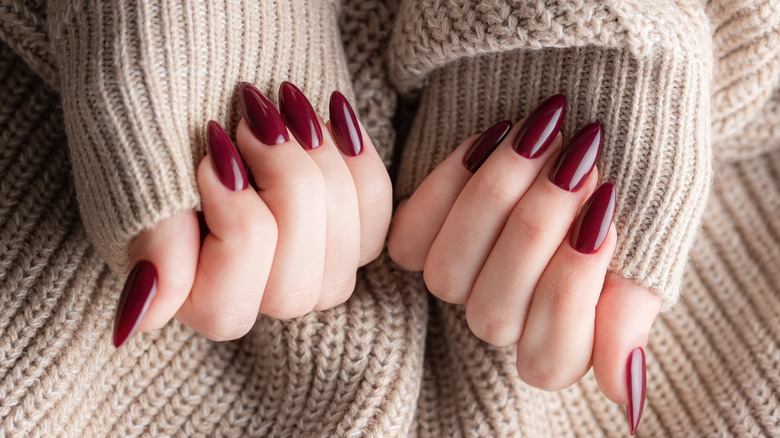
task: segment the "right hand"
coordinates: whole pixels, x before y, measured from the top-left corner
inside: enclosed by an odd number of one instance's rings
[[[325,310],[345,302],[354,290],[357,269],[377,258],[383,247],[391,215],[392,197],[390,180],[385,167],[367,134],[354,116],[344,96],[334,92],[330,104],[331,121],[325,124],[315,113],[306,97],[293,85],[285,82],[280,89],[280,107],[285,119],[256,88],[242,83],[240,94],[242,117],[236,132],[239,155],[228,136],[216,122],[208,123],[209,154],[198,165],[197,176],[208,233],[202,243],[195,211],[180,212],[137,236],[131,245],[130,258],[135,267],[127,280],[117,312],[114,343],[119,348],[135,329],[146,331],[160,328],[174,317],[214,341],[237,339],[250,331],[259,313],[281,319],[301,316],[314,309]],[[249,186],[242,156],[260,190],[256,191]]]

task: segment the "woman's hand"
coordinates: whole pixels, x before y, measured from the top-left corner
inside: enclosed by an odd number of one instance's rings
[[[609,182],[597,188],[598,175],[595,167],[602,144],[602,127],[597,122],[583,127],[561,151],[560,127],[565,116],[565,98],[556,95],[545,102],[523,123],[498,122],[479,136],[467,139],[425,179],[413,195],[397,210],[390,230],[389,247],[390,257],[403,268],[422,272],[429,291],[444,301],[466,305],[466,319],[474,335],[496,346],[517,345],[517,367],[520,377],[530,385],[547,390],[559,390],[575,384],[592,366],[602,391],[616,403],[629,404],[626,366],[634,348],[646,345],[648,333],[661,305],[655,293],[606,272],[617,240],[612,220],[615,209],[615,188]],[[631,399],[634,410],[632,432],[638,422],[644,395],[643,366],[629,376],[635,381]],[[637,350],[636,360],[644,359],[642,350]]]
[[[211,339],[221,341],[241,337],[251,329],[259,312],[277,318],[293,318],[317,309],[327,309],[344,302],[354,290],[357,268],[375,259],[383,248],[392,208],[390,179],[383,163],[345,98],[336,91],[330,98],[330,122],[324,125],[303,93],[291,83],[283,83],[280,90],[280,113],[256,88],[244,83],[239,89],[243,119],[237,129],[238,150],[217,122],[208,123],[209,152],[196,171],[208,233],[201,237],[195,212],[181,212],[138,236],[131,245],[131,259],[135,264],[123,291],[118,309],[114,337],[115,346],[120,346],[136,328],[146,331],[160,328],[174,317]],[[243,162],[246,162],[259,190],[251,188]]]

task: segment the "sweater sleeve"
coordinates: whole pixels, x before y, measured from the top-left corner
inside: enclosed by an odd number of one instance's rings
[[[599,166],[601,179],[615,181],[618,192],[616,222],[618,245],[610,269],[659,293],[667,309],[679,298],[682,275],[711,184],[710,86],[713,54],[707,15],[698,2],[553,1],[455,0],[446,2],[413,0],[402,2],[389,53],[391,79],[405,96],[419,96],[419,107],[402,156],[398,196],[407,197],[429,172],[464,138],[503,118],[519,119],[546,97],[559,92],[567,95],[569,108],[563,134],[565,138],[589,121],[600,120],[605,126],[605,143]]]
[[[127,272],[129,242],[141,231],[178,212],[200,207],[195,175],[196,164],[205,153],[204,127],[210,118],[221,122],[230,130],[239,120],[234,90],[240,81],[252,82],[276,101],[278,84],[287,79],[302,87],[320,114],[325,114],[329,93],[336,88],[353,97],[337,23],[339,2],[311,0],[275,1],[239,0],[232,1],[124,0],[110,1],[94,0],[72,1],[50,0],[47,12],[48,27],[56,65],[76,190],[84,225],[93,243],[115,272]]]

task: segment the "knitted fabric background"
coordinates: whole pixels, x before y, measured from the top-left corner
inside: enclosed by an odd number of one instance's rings
[[[350,98],[386,162],[400,155],[396,198],[406,196],[459,141],[501,117],[520,118],[549,93],[564,91],[572,103],[564,134],[597,117],[607,125],[604,174],[619,182],[621,246],[612,268],[657,289],[670,309],[655,324],[648,347],[648,398],[639,436],[779,436],[780,248],[780,60],[777,2],[652,2],[357,1],[58,1],[0,0],[0,395],[0,436],[113,436],[625,436],[625,411],[603,398],[591,374],[571,388],[553,394],[533,389],[518,380],[513,349],[491,348],[469,333],[461,307],[443,304],[428,295],[420,275],[401,272],[385,255],[360,272],[356,293],[344,306],[285,322],[262,318],[249,335],[237,341],[214,344],[175,322],[157,333],[134,336],[120,351],[112,349],[110,335],[124,268],[124,247],[135,234],[174,211],[198,207],[192,169],[203,153],[203,128],[208,117],[236,126],[234,87],[239,80],[251,80],[273,98],[277,83],[288,78],[301,85],[322,113],[331,89],[340,88]],[[395,139],[396,89],[403,99],[420,101],[407,139]]]

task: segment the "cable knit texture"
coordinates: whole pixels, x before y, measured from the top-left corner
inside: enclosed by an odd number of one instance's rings
[[[241,80],[253,81],[275,101],[277,84],[288,78],[302,86],[322,115],[331,89],[340,88],[353,102],[386,163],[399,156],[397,197],[406,197],[458,141],[502,117],[520,118],[548,95],[562,91],[570,98],[565,136],[589,120],[601,119],[607,132],[601,175],[619,183],[619,243],[612,268],[657,290],[671,307],[682,283],[683,299],[656,321],[647,350],[648,398],[639,436],[779,436],[780,298],[780,92],[779,3],[724,0],[701,2],[435,0],[253,1],[37,1],[0,0],[0,343],[0,436],[259,436],[263,437],[452,436],[626,436],[625,411],[603,398],[591,373],[567,390],[551,393],[530,388],[518,379],[513,348],[491,348],[470,334],[461,306],[443,304],[427,295],[421,276],[400,271],[385,256],[360,271],[356,293],[344,306],[285,322],[262,318],[247,336],[235,342],[211,343],[177,322],[155,333],[134,336],[120,351],[111,346],[111,328],[126,261],[126,245],[139,232],[176,211],[199,205],[192,167],[203,154],[203,128],[210,117],[234,128],[237,118],[234,87]],[[409,136],[395,143],[396,91],[418,104]]]
[[[410,1],[397,22],[390,53],[393,63],[392,77],[398,88],[411,93],[422,86],[421,109],[407,141],[411,150],[404,158],[398,196],[407,197],[420,182],[465,137],[503,118],[518,120],[549,95],[562,93],[568,97],[569,111],[563,137],[596,119],[605,125],[605,143],[599,168],[602,179],[615,182],[619,198],[616,218],[618,241],[611,269],[659,293],[667,309],[678,300],[683,270],[702,214],[711,179],[710,82],[713,52],[705,14],[699,5],[658,2],[651,9],[629,2],[563,2],[546,5],[535,3],[517,9],[502,1],[476,2],[465,0],[448,2]],[[458,109],[468,101],[469,112]]]
[[[111,267],[122,274],[128,271],[128,249],[131,239],[173,213],[198,207],[199,199],[194,177],[195,165],[205,153],[204,124],[210,118],[235,126],[237,119],[234,91],[240,81],[252,82],[274,99],[279,82],[290,79],[304,90],[322,113],[331,89],[342,89],[348,97],[353,97],[340,41],[334,3],[301,1],[283,2],[231,1],[180,2],[171,0],[150,2],[131,0],[106,2],[94,0],[77,2],[53,1],[49,8],[49,25],[52,30],[54,51],[60,71],[62,99],[76,186],[82,217],[92,241]],[[318,60],[297,56],[292,53],[309,53]]]

